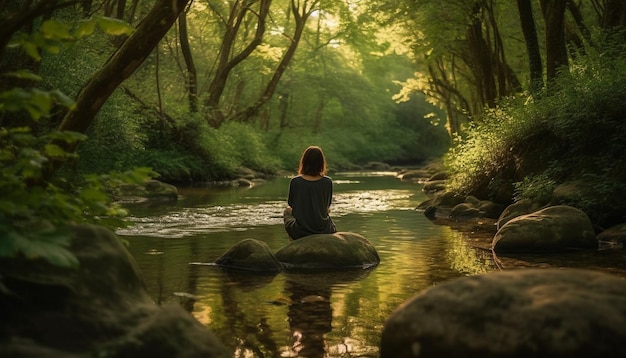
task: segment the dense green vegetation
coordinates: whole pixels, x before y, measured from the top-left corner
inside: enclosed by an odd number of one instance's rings
[[[624,157],[626,146],[626,87],[626,64],[623,60],[626,48],[621,40],[617,44],[611,41],[602,45],[607,52],[602,56],[591,53],[573,60],[571,72],[561,72],[550,93],[530,101],[525,97],[507,99],[496,108],[480,116],[480,122],[470,128],[464,138],[448,153],[447,162],[454,175],[450,187],[465,194],[471,193],[505,202],[527,198],[542,204],[568,204],[582,209],[597,223],[603,225],[621,222],[626,205],[626,164]]]
[[[334,170],[372,161],[399,163],[415,163],[443,153],[449,144],[443,126],[433,127],[424,116],[430,113],[441,113],[417,94],[410,103],[400,106],[391,98],[401,87],[392,80],[409,78],[412,74],[410,58],[396,53],[390,42],[399,39],[376,40],[377,30],[358,31],[360,18],[345,13],[347,4],[328,5],[326,18],[312,14],[295,55],[276,86],[273,96],[257,114],[241,116],[238,112],[255,103],[285,50],[287,34],[292,26],[288,14],[282,14],[280,2],[272,2],[274,22],[266,32],[263,41],[247,59],[233,68],[220,96],[219,115],[212,115],[210,93],[201,90],[211,85],[220,72],[215,67],[216,56],[225,40],[222,25],[216,16],[225,17],[236,10],[208,7],[204,2],[197,2],[187,9],[186,25],[192,53],[198,91],[195,106],[190,105],[189,72],[181,58],[180,22],[166,35],[146,61],[106,102],[89,128],[89,140],[79,146],[76,170],[87,173],[126,170],[135,166],[150,166],[166,181],[176,183],[219,180],[234,177],[237,168],[244,166],[264,173],[274,173],[281,169],[293,170],[303,149],[312,142],[323,147]],[[77,95],[85,80],[102,66],[105,54],[112,53],[117,43],[101,33],[86,40],[74,43],[58,54],[42,61],[42,69],[48,85]],[[252,34],[240,33],[239,42],[249,41]],[[66,18],[72,19],[78,16],[73,10],[65,10]],[[249,13],[243,21],[250,27],[255,23]],[[242,45],[235,45],[231,52],[241,51]],[[284,33],[275,33],[278,26],[284,26]]]
[[[625,220],[626,199],[624,149],[626,106],[624,87],[626,64],[626,38],[624,34],[626,3],[617,1],[583,1],[519,0],[515,3],[491,1],[422,1],[401,1],[393,6],[380,1],[380,9],[391,24],[398,21],[409,24],[407,35],[412,38],[410,45],[421,72],[407,81],[398,96],[417,91],[425,94],[446,113],[446,124],[454,140],[453,146],[445,156],[445,165],[452,176],[446,189],[506,204],[528,198],[541,204],[569,204],[584,210],[596,225],[605,227]]]
[[[624,71],[626,2],[611,0],[519,0],[515,3],[490,0],[325,2],[317,0],[235,0],[218,3],[204,0],[102,1],[49,0],[0,2],[0,130],[2,168],[0,211],[0,229],[11,234],[0,245],[0,255],[43,256],[60,264],[73,264],[61,249],[68,243],[47,231],[68,222],[107,217],[120,212],[105,194],[124,172],[130,180],[141,181],[151,174],[175,184],[234,178],[241,167],[271,174],[283,170],[294,171],[303,148],[314,143],[323,147],[333,171],[377,160],[394,164],[415,164],[447,153],[445,162],[452,176],[448,189],[508,203],[525,197],[543,203],[566,202],[584,209],[600,226],[623,220],[624,198]],[[39,227],[38,234],[26,234],[30,227]]]

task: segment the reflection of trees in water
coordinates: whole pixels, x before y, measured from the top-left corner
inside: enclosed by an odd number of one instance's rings
[[[332,311],[330,303],[331,291],[331,286],[327,283],[316,279],[313,275],[309,279],[304,280],[293,277],[288,277],[285,286],[285,291],[288,292],[291,303],[288,312],[289,326],[292,333],[292,340],[291,353],[301,357],[323,357],[326,350],[325,345],[324,334],[331,331],[332,327]]]
[[[285,278],[284,295],[273,301],[259,301],[256,306],[251,306],[249,301],[241,298],[249,293],[257,297],[259,290],[271,284],[277,275],[260,275],[249,272],[227,271],[217,271],[221,284],[218,288],[221,305],[217,306],[214,299],[213,308],[221,307],[224,312],[219,314],[219,321],[214,321],[210,324],[215,326],[213,331],[226,346],[233,348],[233,358],[240,358],[253,356],[258,358],[277,357],[302,357],[313,358],[326,356],[337,347],[333,347],[328,344],[326,335],[332,331],[333,310],[330,299],[334,286],[360,280],[368,276],[374,268],[364,270],[350,270],[346,271],[306,273],[284,272],[278,274]],[[189,265],[186,293],[191,297],[179,297],[181,304],[192,313],[195,309],[198,280],[203,270],[202,265]],[[275,320],[277,305],[289,304],[286,308],[289,336],[284,335],[286,326],[273,327],[272,323],[286,321],[282,319]],[[359,299],[355,296],[351,305],[359,306]],[[341,351],[346,352],[350,350],[347,346]],[[355,312],[359,311],[359,307],[353,307]]]
[[[290,299],[290,303],[288,311],[289,326],[292,334],[289,356],[294,356],[311,358],[324,357],[329,349],[324,335],[331,332],[333,315],[330,299],[333,285],[343,284],[365,278],[373,269],[366,270],[352,270],[337,272],[298,273],[286,273],[285,291]]]
[[[268,313],[260,311],[262,306],[261,301],[255,312],[246,312],[239,306],[237,294],[242,290],[247,291],[260,288],[272,282],[276,275],[261,275],[245,272],[224,271],[225,277],[223,281],[232,283],[220,285],[220,293],[223,304],[224,314],[226,321],[219,338],[227,345],[235,348],[233,358],[247,357],[251,351],[256,357],[279,357],[277,344],[272,337],[273,331],[267,322]]]

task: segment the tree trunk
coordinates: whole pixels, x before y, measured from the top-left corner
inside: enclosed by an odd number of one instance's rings
[[[208,109],[208,122],[212,127],[217,128],[223,123],[225,117],[219,108],[220,99],[225,89],[228,77],[233,68],[248,57],[256,48],[261,42],[265,32],[265,25],[271,2],[271,0],[260,0],[258,12],[256,14],[258,20],[254,37],[244,49],[236,55],[232,55],[237,35],[244,17],[251,10],[250,7],[255,1],[246,2],[237,0],[231,9],[230,15],[226,25],[226,30],[219,53],[218,65],[213,79],[209,85],[209,92],[205,104]]]
[[[0,60],[10,40],[15,33],[26,26],[30,26],[35,19],[50,13],[55,10],[74,5],[73,3],[65,3],[58,0],[49,0],[47,1],[42,1],[32,4],[29,2],[21,6],[15,3],[4,5],[9,9],[8,13],[0,14],[0,23],[2,24],[0,27]]]
[[[518,10],[523,34],[528,55],[530,79],[530,91],[533,96],[537,96],[544,87],[543,76],[543,70],[540,50],[531,2],[530,0],[517,0]]]
[[[605,29],[611,29],[619,26],[626,27],[626,1],[622,0],[605,0],[604,8],[602,14],[601,23],[601,27]]]
[[[198,112],[197,78],[197,72],[193,58],[189,42],[188,33],[186,13],[184,10],[180,15],[178,20],[179,28],[179,41],[181,46],[181,50],[186,64],[186,79],[188,90],[189,109],[192,114]]]
[[[497,97],[496,83],[494,77],[495,69],[491,47],[484,38],[483,33],[483,23],[481,19],[481,13],[483,8],[481,3],[476,3],[471,14],[471,22],[467,32],[468,54],[467,61],[473,73],[476,86],[476,92],[478,99],[477,108],[486,105],[494,108]]]
[[[290,38],[291,42],[288,48],[277,67],[272,77],[268,83],[264,91],[256,102],[239,113],[235,114],[234,119],[245,121],[258,113],[259,109],[271,99],[275,91],[280,79],[294,55],[299,43],[308,19],[315,9],[320,0],[304,1],[301,7],[296,2],[296,0],[291,0],[292,10],[295,21],[295,26],[294,36]]]
[[[558,71],[564,68],[568,68],[568,59],[565,41],[564,18],[567,1],[563,0],[541,0],[542,11],[544,16],[546,31],[546,65],[547,83],[550,84],[556,78]]]
[[[117,7],[116,18],[122,20],[124,20],[125,10],[126,4],[126,0],[118,0]]]
[[[191,0],[158,0],[151,10],[138,27],[97,73],[96,72],[86,85],[79,93],[76,99],[75,107],[67,113],[59,127],[60,131],[72,131],[85,133],[100,109],[115,89],[137,69],[150,54],[155,47],[168,31],[186,5]],[[76,149],[77,144],[55,143],[71,153]]]

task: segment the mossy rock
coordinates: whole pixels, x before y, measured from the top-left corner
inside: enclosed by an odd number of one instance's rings
[[[269,247],[266,243],[255,239],[244,239],[236,244],[216,260],[215,264],[223,268],[229,269],[253,271],[268,272],[276,272],[281,270],[281,265],[274,256]]]
[[[333,234],[319,234],[311,235],[295,240],[284,246],[275,253],[275,257],[287,269],[302,269],[311,270],[320,269],[327,270],[357,268],[367,268],[375,266],[380,262],[379,256],[373,245],[364,237],[358,234],[350,232],[338,232]]]

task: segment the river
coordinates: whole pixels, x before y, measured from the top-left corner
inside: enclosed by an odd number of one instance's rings
[[[401,304],[422,290],[447,280],[502,269],[531,266],[547,267],[556,266],[588,267],[623,274],[625,251],[607,250],[549,257],[497,258],[488,250],[481,249],[493,234],[493,222],[475,223],[461,228],[447,225],[437,225],[414,208],[427,198],[419,185],[397,179],[392,172],[334,173],[334,201],[331,214],[339,230],[359,233],[371,241],[381,257],[381,263],[373,269],[327,273],[282,273],[266,275],[227,272],[209,264],[238,242],[249,237],[263,241],[275,252],[289,240],[282,226],[282,212],[285,206],[289,177],[280,177],[249,188],[227,187],[179,188],[180,200],[174,204],[131,206],[130,225],[116,232],[128,242],[146,283],[148,292],[157,303],[177,302],[184,306],[195,318],[213,332],[238,357],[378,357],[380,338],[385,319]]]

